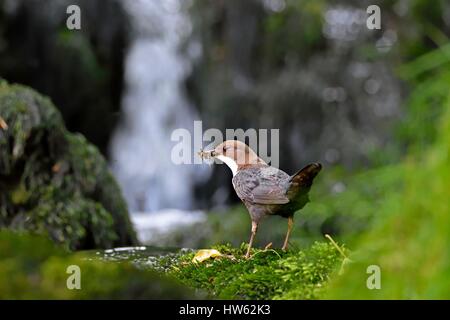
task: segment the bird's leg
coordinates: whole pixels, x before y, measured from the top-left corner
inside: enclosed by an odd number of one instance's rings
[[[258,225],[258,223],[254,221],[252,221],[251,237],[250,238],[248,247],[247,252],[245,256],[245,258],[249,258],[250,256],[250,251],[252,247],[254,239],[255,236],[257,231]]]
[[[284,243],[282,249],[284,251],[286,251],[288,247],[288,243],[290,234],[293,226],[293,216],[289,216],[291,217],[288,217],[288,228]]]

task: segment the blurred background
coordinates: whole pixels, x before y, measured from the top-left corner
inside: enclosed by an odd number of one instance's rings
[[[203,121],[203,128],[280,129],[280,168],[291,174],[309,162],[318,161],[325,165],[312,190],[312,201],[297,218],[298,236],[292,240],[300,245],[327,232],[339,236],[358,234],[367,228],[385,194],[398,188],[401,171],[396,165],[413,149],[419,153],[436,138],[436,124],[442,113],[442,102],[447,95],[449,58],[450,6],[449,1],[401,0],[396,1],[262,0],[185,0],[146,1],[142,0],[0,0],[0,77],[10,83],[24,84],[49,97],[58,109],[68,130],[82,135],[101,152],[119,185],[140,240],[150,244],[169,246],[199,246],[230,241],[237,244],[248,239],[251,222],[232,189],[230,170],[223,165],[175,165],[169,160],[174,143],[170,135],[177,127],[192,130],[195,119]],[[286,225],[284,220],[272,217],[273,221],[263,228],[257,242],[262,245],[270,241],[280,245]],[[81,30],[68,30],[66,7],[75,3],[81,7]],[[368,30],[366,8],[373,3],[381,7],[381,30]],[[412,95],[415,87],[435,75],[433,83]]]

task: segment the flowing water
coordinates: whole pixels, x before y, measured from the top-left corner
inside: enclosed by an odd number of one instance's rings
[[[133,36],[126,59],[125,68],[125,81],[126,89],[122,103],[123,119],[112,140],[111,149],[111,168],[121,187],[131,212],[154,214],[164,209],[161,214],[169,212],[172,221],[174,214],[178,214],[180,220],[188,220],[193,217],[179,210],[190,210],[194,208],[193,193],[194,184],[208,175],[208,167],[196,165],[175,165],[171,160],[171,151],[176,142],[170,140],[173,129],[182,128],[192,130],[194,120],[198,120],[195,108],[189,103],[184,91],[184,82],[190,71],[194,60],[202,53],[199,43],[190,39],[192,27],[187,11],[190,2],[178,0],[158,1],[124,0],[123,4],[130,17]],[[192,220],[198,221],[198,212]],[[182,44],[186,52],[180,53]],[[139,215],[139,222],[144,219]],[[147,226],[149,219],[145,219]]]
[[[180,47],[190,35],[192,27],[184,5],[181,0],[161,1],[144,1],[128,0],[123,2],[126,9],[130,16],[134,36],[126,60],[125,71],[126,91],[123,99],[122,108],[124,118],[112,141],[112,169],[120,183],[131,211],[155,211],[166,208],[190,209],[194,206],[192,194],[193,184],[206,174],[203,167],[191,165],[175,165],[171,160],[171,151],[175,143],[171,139],[172,131],[177,128],[192,129],[194,120],[198,119],[194,108],[189,103],[185,95],[183,83],[190,71],[192,61],[200,50],[194,43],[189,44],[188,54],[180,54]]]

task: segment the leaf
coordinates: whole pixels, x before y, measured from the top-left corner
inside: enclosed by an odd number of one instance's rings
[[[197,263],[198,263],[202,262],[211,258],[220,257],[223,255],[217,250],[213,249],[201,249],[203,250],[199,250],[195,255],[192,261],[192,262]]]

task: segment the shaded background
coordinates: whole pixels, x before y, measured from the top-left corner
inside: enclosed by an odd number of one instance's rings
[[[230,204],[239,203],[230,184],[231,172],[223,165],[211,167],[200,165],[175,166],[170,160],[170,152],[175,143],[169,138],[175,128],[192,129],[194,120],[203,120],[203,128],[280,129],[280,167],[291,174],[308,162],[320,161],[334,179],[322,187],[323,193],[339,193],[346,190],[345,178],[353,173],[397,162],[405,153],[412,141],[420,137],[426,142],[433,134],[432,121],[429,129],[421,128],[422,136],[412,127],[402,126],[410,111],[404,106],[410,90],[398,67],[446,42],[450,27],[450,5],[445,1],[402,0],[398,1],[299,1],[276,0],[222,1],[133,1],[129,0],[87,1],[1,0],[0,5],[0,75],[8,81],[25,84],[50,97],[61,112],[68,130],[82,134],[103,153],[120,185],[132,213],[145,213],[146,217],[136,215],[138,223],[165,227],[180,220],[199,222],[205,217],[191,210],[214,208],[225,215]],[[82,29],[77,31],[66,30],[66,10],[68,4],[78,4],[82,12]],[[367,30],[365,9],[374,3],[381,6],[382,30]],[[318,223],[321,231],[339,232],[338,214]],[[420,113],[432,120],[438,117],[439,112]]]

